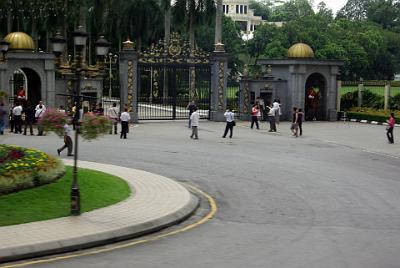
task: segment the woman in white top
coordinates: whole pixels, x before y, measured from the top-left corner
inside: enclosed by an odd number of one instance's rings
[[[44,114],[46,110],[47,109],[43,106],[45,105],[39,104],[37,107],[35,114],[35,119],[37,123],[39,121],[41,117],[43,117]],[[39,125],[38,123],[38,136],[42,136],[43,134],[43,128],[40,123]]]
[[[224,114],[224,115],[226,119],[226,127],[224,133],[225,134],[221,137],[225,138],[228,132],[228,129],[230,132],[230,136],[228,137],[232,138],[233,134],[233,127],[235,126],[234,115],[233,111],[230,109],[228,109]]]

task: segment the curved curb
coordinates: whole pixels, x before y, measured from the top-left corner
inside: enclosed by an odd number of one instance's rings
[[[179,183],[165,177],[143,171],[110,165],[79,161],[80,167],[98,170],[120,177],[128,182],[134,194],[126,200],[108,207],[85,213],[77,217],[67,217],[50,220],[10,226],[0,227],[0,263],[81,249],[105,244],[154,232],[184,220],[196,210],[199,204],[198,199]],[[63,161],[70,165],[73,161]]]

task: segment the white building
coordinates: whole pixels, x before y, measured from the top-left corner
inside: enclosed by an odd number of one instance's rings
[[[254,10],[249,8],[250,0],[223,0],[223,11],[225,15],[231,17],[240,27],[243,39],[246,40],[253,38],[253,33],[257,27],[266,21],[263,21],[261,16],[254,16]]]

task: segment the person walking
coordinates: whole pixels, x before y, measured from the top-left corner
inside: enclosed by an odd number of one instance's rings
[[[4,103],[0,103],[0,135],[4,135],[5,124],[6,124],[7,111],[4,107]]]
[[[23,109],[21,105],[18,102],[14,108],[13,107],[14,125],[14,130],[17,135],[17,133],[21,134],[22,132],[22,113]]]
[[[41,104],[35,108],[35,121],[38,122],[43,116],[46,110],[45,106]],[[43,128],[41,124],[38,124],[38,136],[43,136]]]
[[[27,102],[24,106],[23,111],[24,117],[25,115],[24,126],[24,131],[23,135],[27,135],[27,129],[29,126],[30,134],[33,135],[34,135],[33,130],[33,125],[35,121],[35,112],[33,108],[34,107],[29,106],[29,105]]]
[[[192,114],[191,113],[190,119],[191,123],[192,133],[190,137],[191,138],[198,139],[198,131],[199,121],[200,117],[198,112],[197,111],[197,107],[195,107]]]
[[[393,130],[395,125],[395,122],[394,113],[391,113],[389,119],[387,121],[388,125],[386,129],[387,129],[387,136],[389,144],[393,144],[394,142]]]
[[[281,107],[280,100],[276,99],[274,99],[274,101],[272,105],[272,106],[275,110],[275,120],[276,124],[279,124],[280,122],[280,115],[282,114],[281,111]]]
[[[251,129],[253,129],[254,124],[256,124],[256,128],[259,129],[258,119],[259,111],[258,104],[254,104],[252,108],[252,114]]]
[[[188,128],[191,128],[191,118],[190,120],[192,113],[193,113],[195,108],[197,108],[197,107],[194,100],[190,101],[192,102],[189,102],[186,108],[188,111],[189,109],[189,115]]]
[[[297,107],[293,107],[292,119],[291,130],[293,134],[293,136],[298,137],[298,118]]]
[[[224,114],[224,115],[226,119],[226,127],[224,133],[222,137],[225,139],[229,129],[230,133],[229,138],[232,138],[233,134],[233,128],[235,125],[234,117],[234,113],[233,113],[232,109],[228,109]]]
[[[112,134],[112,131],[114,127],[114,134],[117,134],[117,127],[119,119],[119,112],[117,107],[117,103],[114,102],[112,105],[112,107],[110,107],[108,111],[108,115],[112,120],[113,122],[113,126],[112,125],[109,134]]]
[[[305,115],[304,114],[302,110],[302,109],[299,108],[298,111],[297,116],[298,114],[298,120],[297,120],[299,131],[299,136],[302,136],[302,125],[304,118]]]
[[[130,115],[127,108],[125,108],[123,113],[122,113],[120,117],[121,125],[121,133],[120,138],[127,139],[127,135],[129,128]]]
[[[269,110],[267,116],[268,114],[269,125],[270,123],[270,128],[269,132],[275,132],[277,131],[276,126],[276,108],[272,106],[273,107],[267,106]]]
[[[57,152],[60,157],[60,153],[65,149],[68,148],[68,152],[67,156],[73,156],[72,152],[73,150],[72,133],[71,127],[66,123],[64,126],[64,144],[61,148],[57,149]]]

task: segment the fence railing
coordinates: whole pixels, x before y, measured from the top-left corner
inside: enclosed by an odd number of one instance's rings
[[[400,81],[342,81],[339,89],[340,95],[340,110],[347,110],[352,107],[367,107],[377,109],[383,109],[400,110]]]

